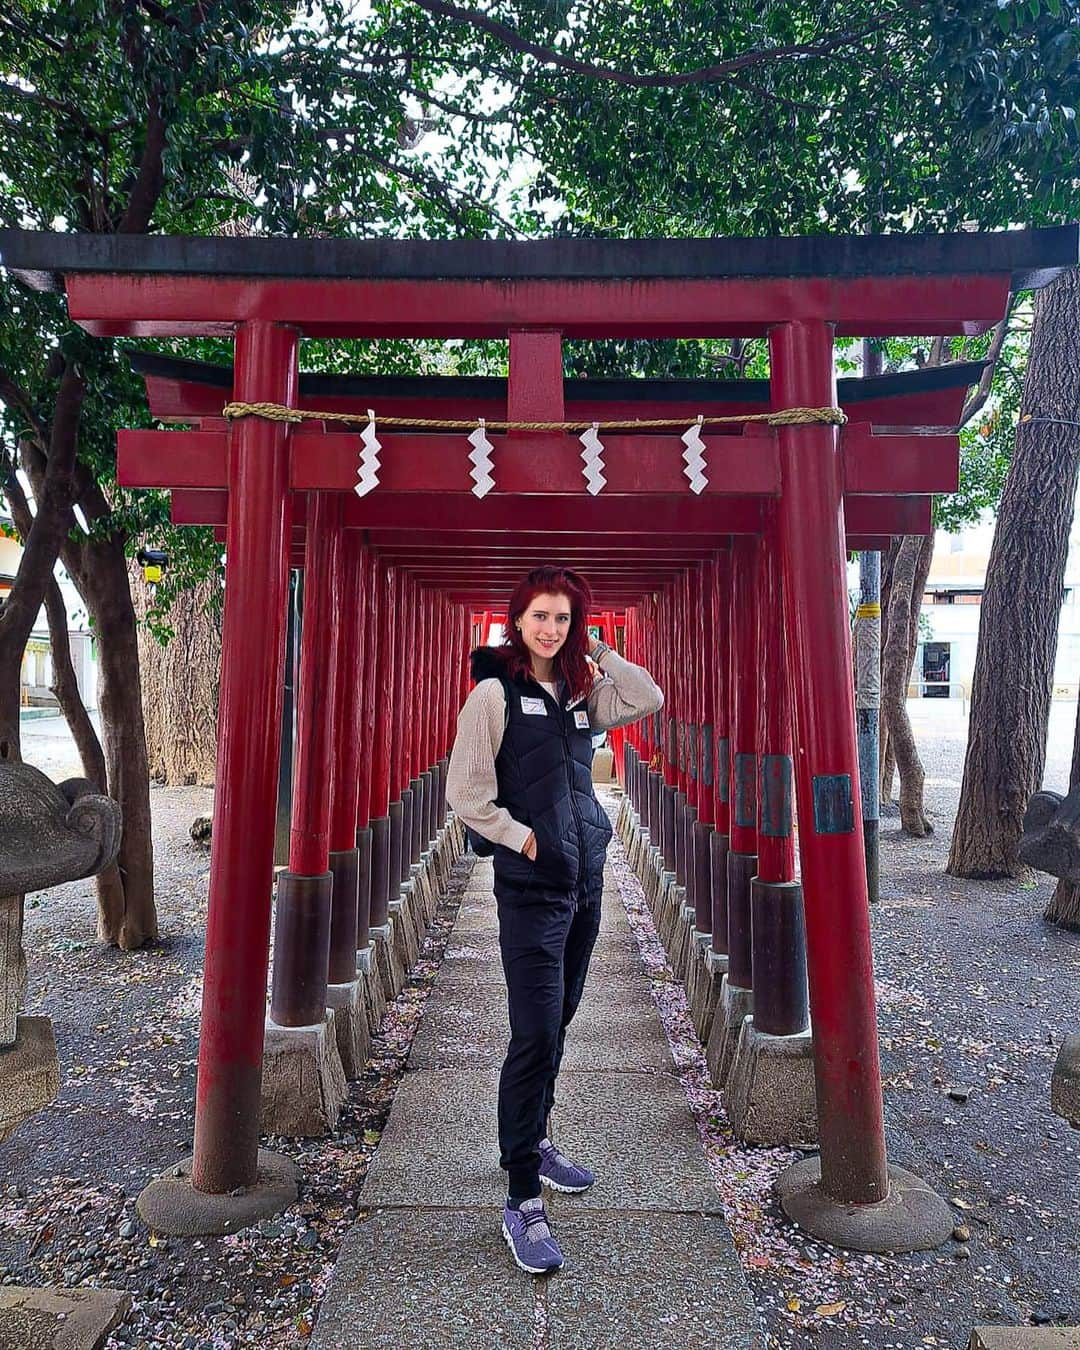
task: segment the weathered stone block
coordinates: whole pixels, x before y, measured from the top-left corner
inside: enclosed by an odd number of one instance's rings
[[[370,1055],[370,1037],[363,980],[359,979],[348,983],[327,985],[327,1005],[334,1013],[333,1021],[339,1054],[346,1080],[352,1082],[361,1076]]]
[[[978,1327],[973,1330],[968,1350],[1080,1350],[1080,1327],[1029,1326],[1025,1327]]]
[[[261,1127],[263,1132],[284,1137],[320,1137],[334,1130],[347,1091],[345,1075],[337,1045],[333,1011],[328,1009],[323,1023],[301,1027],[282,1027],[267,1017],[263,1061]]]
[[[1080,1128],[1080,1033],[1066,1036],[1058,1055],[1051,1079],[1051,1108],[1056,1114],[1065,1118],[1075,1127]]]
[[[20,1016],[17,1020],[15,1043],[0,1051],[0,1140],[6,1139],[17,1127],[55,1099],[60,1087],[58,1059],[52,1024],[49,1018]]]
[[[742,1142],[756,1145],[813,1148],[817,1143],[817,1121],[812,1038],[809,1033],[786,1036],[769,1035],[755,1030],[752,1015],[743,1020],[734,1056],[725,1086],[725,1109],[735,1133]]]
[[[0,1289],[0,1350],[24,1350],[28,1347],[52,1350],[98,1350],[129,1309],[131,1302],[130,1295],[124,1291],[105,1289],[44,1287],[36,1288],[9,1285]]]
[[[706,1053],[707,1064],[714,1087],[721,1087],[725,1084],[737,1047],[743,1020],[753,1012],[753,995],[751,990],[731,985],[728,976],[724,975],[720,997],[715,1011]]]

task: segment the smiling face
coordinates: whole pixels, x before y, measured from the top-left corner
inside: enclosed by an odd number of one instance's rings
[[[526,647],[533,658],[545,662],[550,662],[564,645],[570,631],[572,615],[571,601],[567,595],[542,593],[535,596],[516,622]]]

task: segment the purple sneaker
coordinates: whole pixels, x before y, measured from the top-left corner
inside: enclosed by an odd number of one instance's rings
[[[561,1267],[564,1261],[563,1255],[549,1227],[542,1199],[538,1197],[523,1202],[520,1209],[504,1207],[502,1231],[518,1267],[531,1274],[546,1274]]]
[[[539,1176],[541,1184],[559,1192],[574,1194],[583,1192],[591,1187],[595,1181],[595,1175],[588,1169],[574,1163],[564,1155],[550,1142],[540,1143],[540,1157]]]

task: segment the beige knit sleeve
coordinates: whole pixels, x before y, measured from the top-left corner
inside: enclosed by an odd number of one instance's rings
[[[594,686],[588,698],[588,707],[591,730],[598,732],[629,724],[653,713],[663,706],[664,695],[651,676],[644,668],[626,660],[613,651],[609,651],[601,657],[599,667],[601,677]]]
[[[464,824],[486,839],[520,853],[531,832],[529,827],[514,820],[506,809],[494,804],[498,791],[495,761],[503,740],[506,716],[505,693],[499,679],[487,679],[479,682],[469,695],[459,714],[457,732],[448,767],[447,801]]]

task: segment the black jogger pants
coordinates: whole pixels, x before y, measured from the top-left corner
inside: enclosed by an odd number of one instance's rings
[[[547,1135],[547,1121],[555,1100],[555,1083],[563,1053],[566,1030],[580,1003],[589,962],[599,932],[601,880],[582,894],[522,889],[496,879],[495,890],[499,919],[501,957],[507,985],[511,1039],[499,1079],[498,1124],[501,1166],[509,1173],[509,1194],[519,1200],[540,1195],[538,1142]]]

